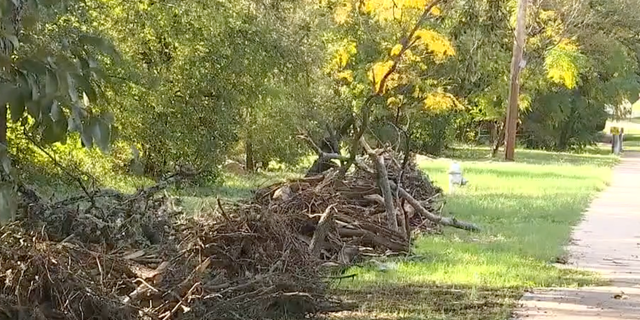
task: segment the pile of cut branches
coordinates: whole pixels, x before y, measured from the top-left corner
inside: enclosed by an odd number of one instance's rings
[[[474,231],[479,229],[474,225],[441,215],[444,202],[441,189],[433,185],[427,176],[420,171],[412,159],[402,166],[391,151],[380,150],[380,160],[384,167],[386,181],[393,187],[391,198],[391,208],[395,225],[389,223],[388,207],[384,195],[379,186],[380,178],[373,168],[374,159],[358,159],[356,169],[341,177],[339,168],[327,170],[322,174],[276,184],[257,191],[254,199],[249,203],[245,204],[243,208],[260,207],[268,216],[291,216],[299,236],[309,247],[310,252],[313,257],[349,265],[358,257],[394,253],[407,253],[410,249],[412,237],[417,233],[438,232],[442,226],[451,226]]]
[[[358,159],[356,169],[344,175],[336,168],[319,175],[278,183],[257,191],[252,199],[231,205],[218,202],[214,212],[186,217],[172,198],[160,192],[173,182],[184,178],[184,173],[171,176],[152,187],[130,194],[109,190],[87,191],[82,195],[55,202],[46,200],[24,185],[17,187],[21,197],[18,220],[0,228],[0,280],[5,284],[0,291],[0,319],[217,319],[302,318],[316,314],[342,310],[347,306],[328,295],[325,265],[347,266],[360,257],[410,251],[411,235],[417,232],[436,232],[440,225],[450,225],[473,230],[475,226],[441,216],[441,190],[420,172],[413,161],[400,165],[392,153],[381,151],[378,158]],[[378,161],[384,165],[384,176],[393,193],[388,199],[380,186],[381,176],[370,169]],[[399,226],[394,228],[389,222],[388,206],[389,199]]]
[[[0,280],[5,284],[0,291],[0,319],[248,319],[288,317],[300,318],[319,313],[342,309],[343,304],[327,295],[325,281],[318,270],[320,263],[309,255],[307,245],[296,236],[294,217],[285,215],[266,215],[264,209],[256,206],[243,206],[218,215],[201,215],[197,217],[185,217],[172,199],[158,192],[180,177],[175,176],[155,186],[130,194],[101,190],[56,202],[46,201],[24,185],[17,188],[22,196],[18,221],[0,227]]]

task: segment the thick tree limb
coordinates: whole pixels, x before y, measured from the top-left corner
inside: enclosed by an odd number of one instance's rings
[[[363,137],[360,138],[360,143],[376,166],[378,185],[381,191],[384,201],[385,209],[387,217],[387,222],[390,229],[397,231],[398,229],[398,223],[395,208],[393,194],[392,194],[387,172],[383,157],[376,154]]]
[[[347,161],[349,157],[341,155],[341,154],[334,152],[326,152],[314,142],[312,138],[310,138],[308,134],[304,133],[297,136],[297,137],[307,142],[307,143],[316,153],[318,157],[315,161],[312,166],[307,172],[306,176],[311,176],[319,174],[323,172],[328,169],[327,167],[331,165],[330,161],[333,160]],[[334,151],[333,148],[330,148]]]
[[[417,211],[426,218],[431,221],[445,226],[449,226],[470,231],[480,231],[480,228],[474,224],[458,220],[454,218],[444,217],[436,215],[432,213],[427,210],[414,198],[405,190],[401,188],[398,188],[399,195],[403,198]],[[392,188],[396,189],[397,185],[391,181],[390,183]]]

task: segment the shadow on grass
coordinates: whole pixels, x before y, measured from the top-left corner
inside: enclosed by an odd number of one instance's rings
[[[384,287],[376,286],[363,286],[356,289],[335,289],[334,293],[340,296],[346,301],[359,306],[357,310],[332,314],[329,319],[362,320],[374,319],[391,320],[433,320],[464,319],[485,320],[508,319],[522,294],[524,289],[517,287],[497,287],[453,284],[445,285],[433,283],[419,285],[411,284]]]
[[[426,286],[418,286],[408,285],[381,289],[376,287],[365,287],[355,290],[339,290],[335,291],[345,299],[361,306],[359,310],[332,315],[330,319],[347,319],[354,320],[377,319],[394,320],[449,319],[453,317],[463,319],[497,319],[501,316],[506,319],[517,298],[520,294],[518,289],[498,289],[481,287],[459,286],[440,286],[436,284]]]

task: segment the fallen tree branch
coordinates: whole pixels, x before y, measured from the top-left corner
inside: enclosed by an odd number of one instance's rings
[[[388,175],[383,157],[376,154],[374,150],[369,146],[364,137],[360,137],[360,143],[371,159],[375,164],[377,175],[378,185],[381,191],[384,201],[385,209],[387,217],[387,222],[390,229],[397,231],[398,229],[398,223],[394,203],[393,196],[389,182]]]
[[[380,225],[366,221],[360,221],[349,216],[350,215],[338,213],[335,217],[335,221],[349,228],[354,229],[361,229],[366,230],[375,234],[386,238],[395,241],[404,241],[403,235],[398,231],[392,230]]]
[[[439,216],[432,213],[427,210],[421,205],[419,201],[414,198],[405,190],[401,188],[398,188],[395,182],[389,181],[391,188],[396,189],[397,187],[400,197],[406,200],[414,209],[420,213],[429,220],[436,223],[446,226],[449,226],[470,231],[480,231],[480,228],[475,224],[457,220],[458,219],[447,217]]]

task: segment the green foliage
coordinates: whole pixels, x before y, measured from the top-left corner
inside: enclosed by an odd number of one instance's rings
[[[629,36],[640,30],[640,24],[630,22],[638,19],[624,20],[617,15],[628,15],[619,3],[556,0],[528,8],[528,35],[524,58],[527,64],[521,75],[520,118],[520,131],[528,147],[561,149],[585,147],[593,142],[606,116],[605,110],[611,110],[614,118],[624,117],[622,106],[635,100],[640,87],[637,48]],[[465,137],[475,127],[479,132],[487,122],[502,122],[505,115],[509,79],[513,32],[514,1],[452,1],[444,10],[450,36],[459,54],[437,69],[437,74],[450,83],[450,91],[460,98],[470,116],[461,117],[457,137]]]
[[[560,90],[556,92],[552,92],[539,96],[535,102],[538,108],[528,114],[523,126],[524,144],[531,148],[565,150],[569,148],[583,148],[589,146],[596,138],[607,118],[607,114],[604,109],[604,105],[600,104],[596,101],[586,99],[579,91]]]
[[[306,18],[297,16],[303,8],[296,1],[286,2],[218,1],[174,2],[162,5],[145,1],[93,1],[89,14],[103,17],[100,28],[113,39],[125,58],[124,66],[112,66],[112,73],[120,73],[124,81],[118,81],[107,93],[115,102],[123,139],[140,144],[148,173],[159,173],[171,169],[178,163],[189,163],[198,168],[212,172],[237,141],[251,141],[265,157],[274,156],[268,151],[268,145],[275,142],[282,146],[278,155],[286,154],[293,147],[290,139],[292,126],[285,127],[285,115],[299,108],[299,97],[305,94],[302,73],[311,62],[304,41],[298,41],[305,36]],[[257,9],[263,4],[268,10]],[[280,130],[272,124],[280,124]]]
[[[118,147],[106,154],[98,173],[111,168],[155,177],[186,163],[204,171],[208,182],[219,177],[218,171],[225,158],[246,159],[252,164],[275,161],[293,166],[312,151],[297,136],[302,130],[318,140],[328,128],[337,128],[353,114],[359,126],[363,103],[372,92],[380,93],[370,109],[371,131],[379,141],[399,145],[410,134],[417,152],[439,154],[455,140],[471,141],[487,131],[487,125],[503,122],[508,91],[515,11],[515,0],[447,1],[434,8],[406,44],[401,36],[411,29],[430,0],[383,1],[324,0],[320,2],[260,0],[207,1],[91,0],[42,3],[30,0],[17,33],[5,31],[3,67],[0,95],[9,106],[11,154],[33,149],[19,160],[42,163],[28,138],[59,152],[67,139],[72,145],[63,149],[70,154],[81,153],[78,144],[105,150],[115,142]],[[520,136],[528,147],[551,149],[582,148],[593,142],[610,109],[614,118],[624,117],[621,106],[637,97],[640,85],[636,36],[640,26],[621,6],[631,0],[600,1],[549,0],[529,8],[526,65],[521,77]],[[8,26],[16,1],[1,0],[2,16]],[[380,83],[398,57],[398,63],[383,88]],[[73,164],[72,155],[61,160]]]
[[[30,134],[39,138],[40,143],[49,144],[56,142],[65,142],[68,133],[75,132],[80,133],[85,146],[91,147],[95,144],[103,150],[107,150],[110,141],[113,119],[105,109],[96,104],[102,96],[99,87],[103,82],[104,74],[98,60],[117,57],[112,46],[102,38],[89,34],[70,21],[56,19],[69,10],[74,10],[75,3],[4,0],[0,2],[3,9],[2,19],[5,26],[5,34],[1,40],[3,49],[0,55],[3,70],[0,76],[0,105],[7,104],[11,121],[18,123]]]
[[[455,136],[455,131],[454,123],[456,115],[452,113],[447,113],[445,114],[421,114],[415,119],[417,126],[412,131],[412,148],[415,152],[434,155],[439,155],[452,143]]]

